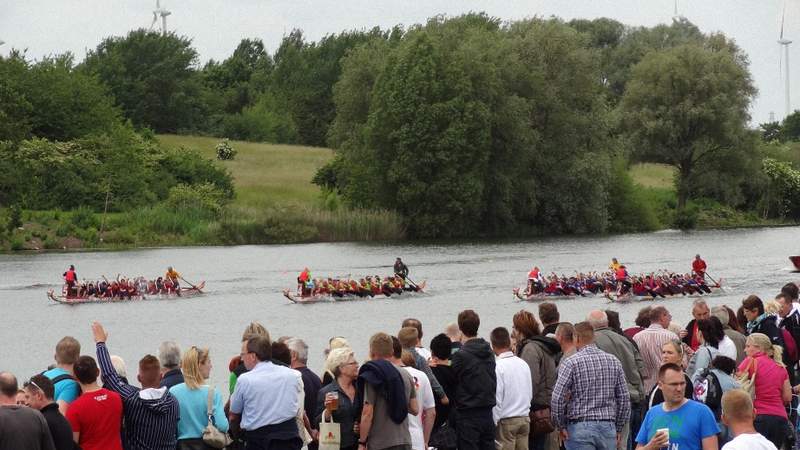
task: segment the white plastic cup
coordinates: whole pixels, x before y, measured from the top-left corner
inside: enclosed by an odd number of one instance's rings
[[[659,428],[661,429],[657,429],[656,434],[662,433],[666,434],[667,438],[669,439],[669,432],[670,432],[669,428]],[[662,449],[669,449],[669,440],[668,440],[666,444],[665,445],[660,448]]]

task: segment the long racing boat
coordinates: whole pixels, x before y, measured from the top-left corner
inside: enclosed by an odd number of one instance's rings
[[[710,297],[722,294],[726,292],[722,286],[724,279],[721,277],[717,283],[707,285],[711,292],[709,293],[692,293],[667,295],[664,297],[654,297],[650,295],[636,295],[631,292],[624,294],[618,294],[611,292],[605,294],[605,296],[609,301],[617,303],[623,303],[643,301],[654,301],[665,300],[673,298],[679,298],[685,296],[698,298],[703,297]]]
[[[174,293],[170,294],[138,295],[131,297],[98,297],[94,296],[88,297],[83,297],[67,296],[63,290],[59,295],[56,295],[54,290],[50,289],[47,293],[48,299],[57,303],[74,305],[76,304],[99,303],[114,303],[149,300],[157,300],[174,299],[192,297],[200,295],[204,293],[202,289],[205,287],[205,281],[202,281],[195,286],[186,288],[182,287],[180,295]]]
[[[425,293],[426,281],[423,281],[416,285],[417,290],[405,290],[401,293],[393,294],[389,296],[382,294],[367,295],[361,296],[354,294],[334,295],[326,293],[303,296],[298,295],[289,289],[284,289],[282,293],[284,297],[294,303],[299,304],[330,303],[363,300],[369,300],[379,298],[393,298],[391,299],[407,298],[418,294]]]

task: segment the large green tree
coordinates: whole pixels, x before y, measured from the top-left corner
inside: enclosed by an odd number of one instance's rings
[[[747,68],[747,59],[723,36],[716,35],[709,38],[704,45],[688,44],[662,51],[651,52],[635,67],[623,98],[624,124],[636,143],[636,154],[641,159],[669,164],[677,168],[676,184],[679,210],[683,209],[692,192],[692,178],[699,168],[716,164],[725,153],[737,148],[743,137],[749,120],[748,107],[756,91]]]
[[[6,58],[0,58],[0,140],[17,141],[34,136],[56,140],[70,140],[90,134],[107,132],[122,124],[120,112],[113,105],[113,100],[108,93],[106,87],[94,77],[75,70],[71,53],[46,58],[36,62],[29,62],[21,52],[14,52]]]
[[[534,20],[503,27],[499,21],[478,13],[451,19],[436,17],[423,26],[413,27],[397,41],[373,42],[358,47],[343,60],[343,74],[333,91],[338,112],[329,136],[337,154],[334,162],[319,173],[316,182],[341,191],[347,200],[359,206],[392,208],[402,213],[413,236],[499,235],[521,231],[573,232],[605,231],[609,225],[608,182],[612,148],[604,94],[594,50],[586,45],[586,37],[558,20]]]
[[[207,110],[207,101],[197,68],[197,52],[191,45],[191,40],[172,33],[166,35],[141,29],[130,32],[126,37],[110,37],[103,40],[95,50],[90,51],[84,63],[85,70],[99,77],[110,89],[117,103],[122,109],[126,117],[139,127],[148,127],[159,132],[189,131],[203,128]]]

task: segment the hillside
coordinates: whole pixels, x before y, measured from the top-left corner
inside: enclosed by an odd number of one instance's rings
[[[282,204],[290,204],[308,206],[318,199],[320,188],[312,184],[311,180],[318,169],[332,158],[332,150],[323,148],[231,141],[231,145],[238,153],[233,161],[219,162],[229,169],[234,178],[237,193],[234,205],[245,207],[260,208]],[[222,139],[211,137],[168,135],[157,135],[159,142],[166,147],[174,148],[183,147],[196,150],[208,158],[216,158],[215,147]]]

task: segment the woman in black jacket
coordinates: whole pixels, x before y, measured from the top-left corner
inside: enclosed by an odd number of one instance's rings
[[[757,295],[751,295],[742,301],[743,313],[748,321],[745,334],[749,336],[754,333],[761,333],[768,336],[773,345],[779,345],[784,348],[784,343],[781,330],[777,327],[777,317],[766,313],[762,300]]]

